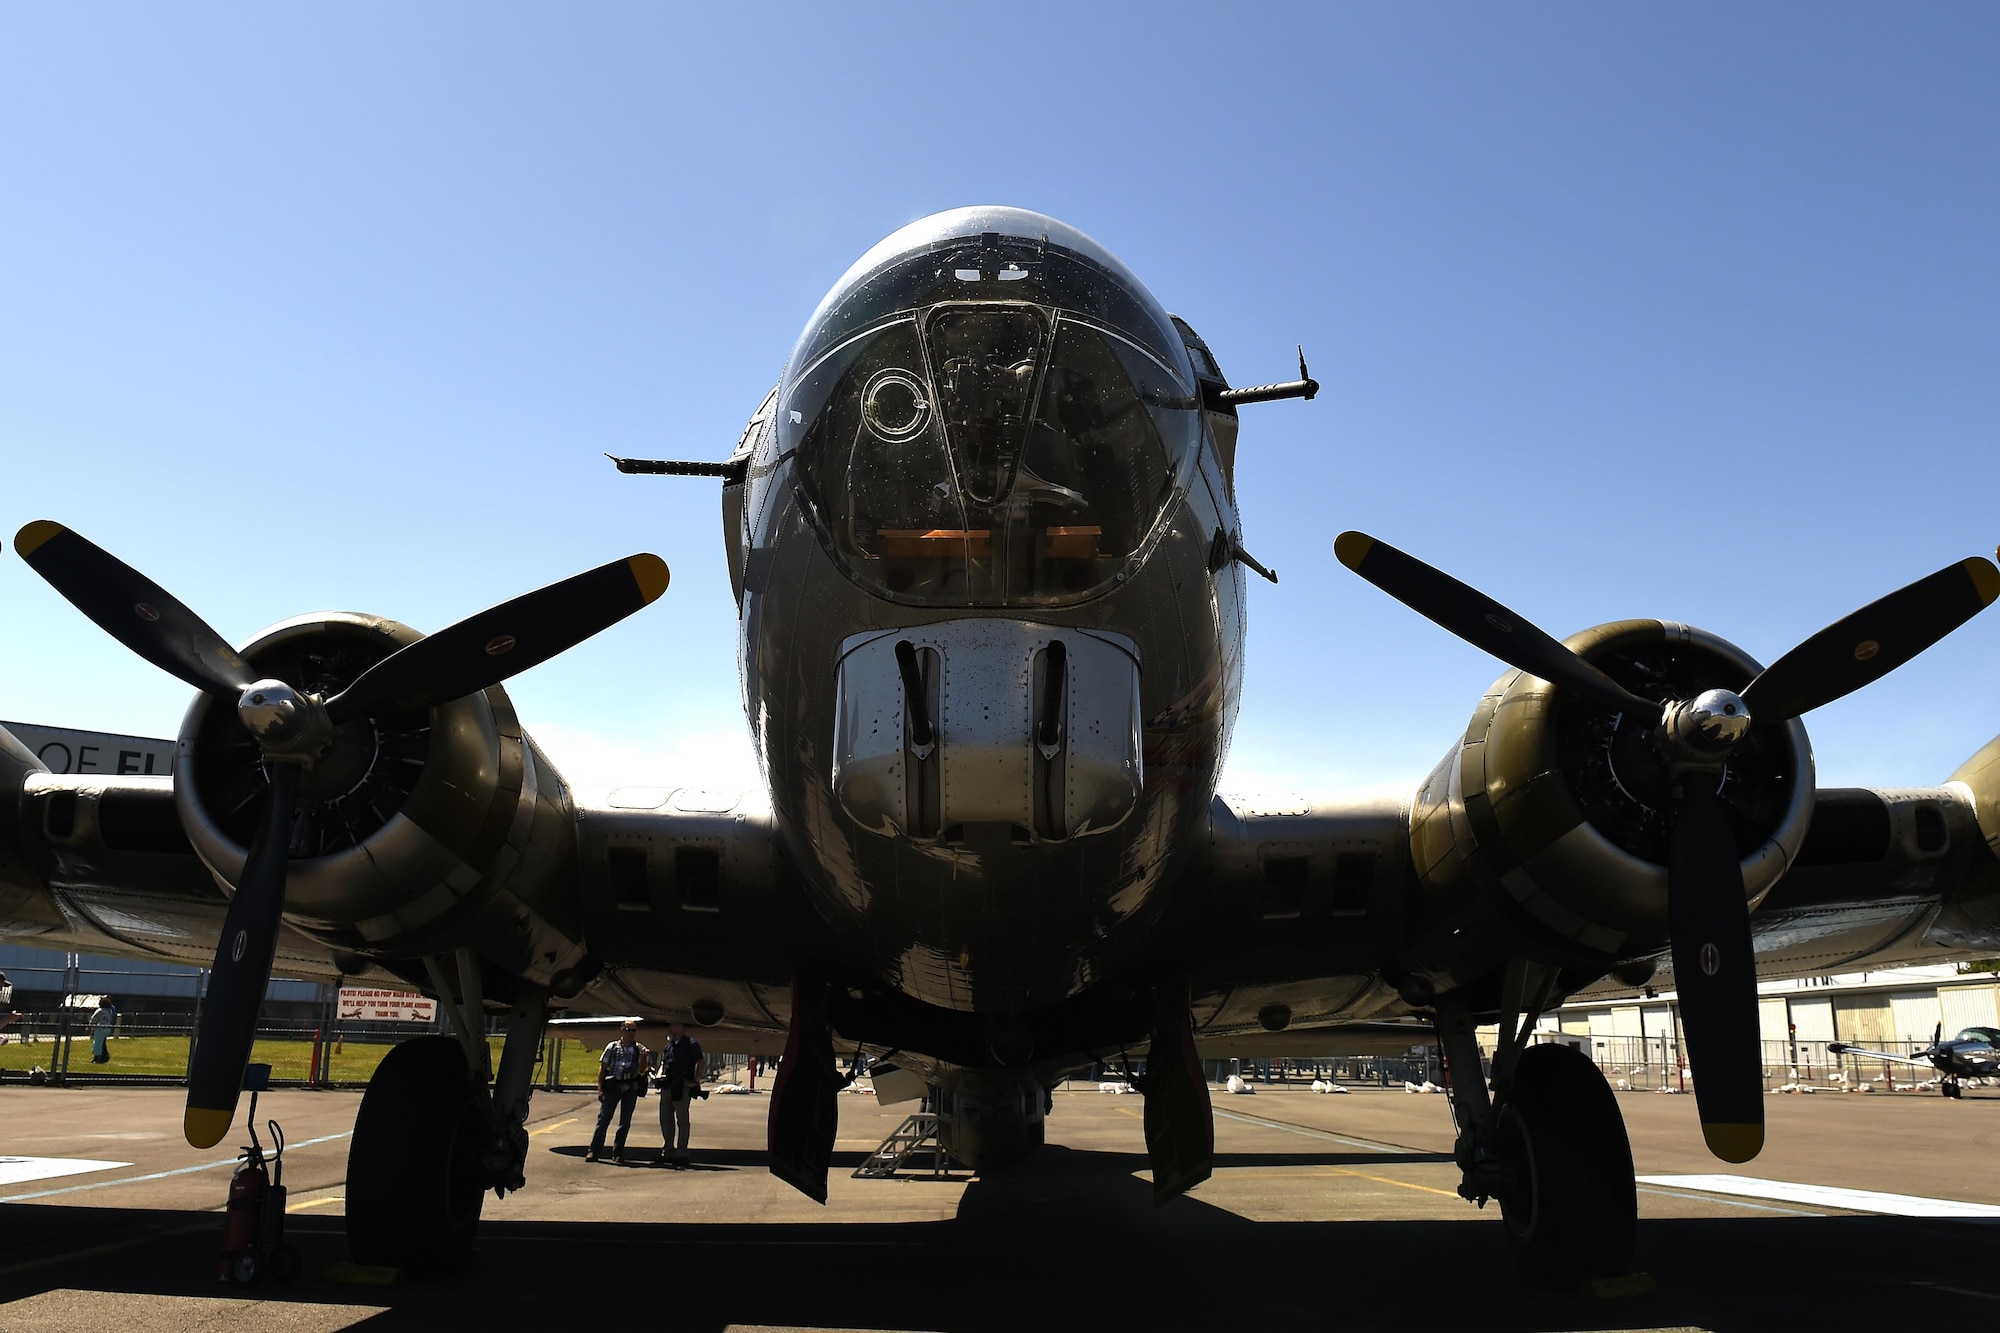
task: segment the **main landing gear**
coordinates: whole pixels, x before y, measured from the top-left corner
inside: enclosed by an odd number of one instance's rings
[[[1145,1096],[1144,1129],[1152,1169],[1154,1205],[1159,1207],[1210,1177],[1213,1168],[1214,1134],[1210,1097],[1193,1039],[1187,980],[1159,982],[1154,991],[1155,1023],[1144,1077],[1133,1082]]]
[[[351,1258],[356,1262],[428,1273],[453,1268],[469,1254],[489,1182],[481,1159],[488,1129],[479,1094],[459,1042],[451,1036],[427,1036],[403,1042],[388,1053],[369,1084],[357,1116],[349,1154],[346,1185],[346,1222]]]
[[[490,1058],[483,1030],[476,958],[461,950],[458,994],[447,988],[443,968],[433,965],[432,978],[455,1034],[415,1038],[392,1048],[371,1079],[357,1115],[346,1170],[346,1228],[352,1261],[417,1274],[452,1270],[468,1259],[488,1188],[500,1195],[523,1186],[528,1137],[524,1127],[535,1059],[546,1021],[546,996],[533,992],[511,1009],[498,1077],[489,1081]]]
[[[1440,1000],[1437,1026],[1451,1080],[1452,1106],[1459,1133],[1454,1154],[1464,1174],[1458,1193],[1482,1206],[1488,1198],[1497,1198],[1516,1265],[1531,1280],[1555,1286],[1631,1273],[1636,1239],[1636,1189],[1629,1143],[1615,1097],[1599,1071],[1581,1052],[1562,1045],[1527,1046],[1526,1041],[1554,979],[1529,964],[1510,969],[1511,1013],[1503,1014],[1500,1045],[1493,1063],[1493,1093],[1489,1098],[1470,1015],[1448,998]],[[1523,1011],[1520,996],[1538,990],[1539,998]]]

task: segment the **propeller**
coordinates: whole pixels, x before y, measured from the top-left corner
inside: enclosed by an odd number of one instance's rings
[[[2000,596],[2000,570],[1981,556],[1952,564],[1836,621],[1782,656],[1741,691],[1708,690],[1691,699],[1654,703],[1640,698],[1512,611],[1445,573],[1366,534],[1349,530],[1335,539],[1334,552],[1345,566],[1432,621],[1510,665],[1640,721],[1672,779],[1668,860],[1668,910],[1675,974],[1705,1140],[1714,1155],[1731,1162],[1750,1161],[1762,1148],[1764,1129],[1754,958],[1739,854],[1718,790],[1731,750],[1753,724],[1778,724],[1851,693],[1915,657]]]
[[[291,830],[298,814],[300,779],[326,749],[338,725],[358,718],[425,708],[481,691],[566,650],[655,601],[669,585],[669,570],[657,556],[642,553],[618,560],[488,609],[389,655],[328,700],[303,693],[283,681],[263,679],[208,624],[164,589],[79,534],[45,519],[25,525],[16,536],[16,552],[84,615],[148,661],[232,705],[262,751],[271,795],[224,919],[189,1072],[184,1134],[194,1148],[211,1147],[229,1131],[254,1038],[257,1013],[269,981],[283,905]]]

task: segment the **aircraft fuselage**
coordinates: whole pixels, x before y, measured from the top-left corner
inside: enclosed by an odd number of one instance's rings
[[[779,825],[819,913],[879,980],[922,1002],[1001,1015],[1056,1003],[1143,959],[1147,940],[1208,811],[1239,699],[1244,635],[1242,566],[1229,557],[1239,527],[1222,455],[1180,334],[1138,282],[1079,233],[1019,210],[973,209],[924,220],[876,247],[830,294],[738,452],[749,464],[732,539],[741,583],[740,657],[745,705]]]

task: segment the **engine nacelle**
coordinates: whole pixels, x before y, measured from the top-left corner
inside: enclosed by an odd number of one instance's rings
[[[1501,678],[1483,698],[1461,741],[1424,782],[1411,810],[1412,865],[1426,898],[1423,918],[1436,927],[1419,950],[1421,965],[1446,979],[1461,968],[1447,937],[1477,934],[1476,924],[1496,918],[1532,955],[1557,964],[1605,962],[1656,950],[1667,943],[1668,777],[1640,725],[1589,701],[1566,697],[1548,682],[1514,670]],[[1813,761],[1803,726],[1796,720],[1754,728],[1732,753],[1719,790],[1737,839],[1746,894],[1753,905],[1776,883],[1796,856],[1810,823],[1814,791]],[[1710,633],[1670,622],[1635,620],[1603,625],[1568,638],[1568,647],[1644,698],[1688,698],[1709,687],[1741,691],[1760,669],[1746,653]]]
[[[384,959],[410,959],[474,946],[489,963],[538,984],[561,986],[584,959],[580,911],[574,897],[574,820],[567,786],[522,730],[505,691],[498,686],[446,704],[344,724],[329,751],[301,778],[302,810],[293,830],[285,900],[289,923],[338,951]],[[226,701],[204,693],[190,707],[179,735],[175,795],[180,819],[198,856],[226,887],[239,881],[268,787],[259,750]],[[423,635],[395,621],[352,613],[321,613],[288,620],[265,631],[241,652],[258,673],[327,698],[375,663]]]

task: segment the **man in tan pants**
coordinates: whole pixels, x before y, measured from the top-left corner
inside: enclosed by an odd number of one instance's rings
[[[662,1052],[660,1060],[661,1124],[663,1139],[662,1161],[679,1169],[687,1166],[690,1134],[689,1108],[693,1099],[709,1095],[699,1087],[705,1076],[705,1058],[700,1044],[687,1035],[683,1024],[674,1021],[669,1028],[671,1040]]]

